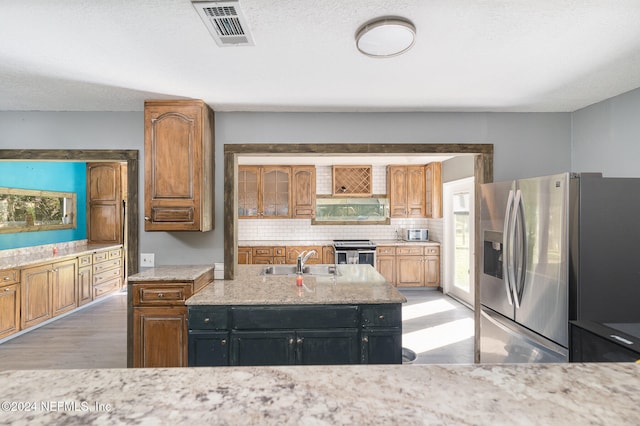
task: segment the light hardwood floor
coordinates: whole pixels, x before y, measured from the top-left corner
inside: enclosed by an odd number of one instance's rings
[[[119,292],[102,301],[37,329],[0,344],[0,370],[43,369],[122,368],[126,368],[126,292]],[[463,305],[437,291],[417,289],[401,289],[409,301],[403,307],[403,346],[415,351],[418,356],[414,363],[420,364],[435,363],[473,363],[473,336],[466,336],[473,331],[473,312]]]
[[[126,319],[127,301],[126,292],[120,292],[107,297],[102,301],[34,330],[0,344],[0,370],[42,369],[122,368],[126,368]]]

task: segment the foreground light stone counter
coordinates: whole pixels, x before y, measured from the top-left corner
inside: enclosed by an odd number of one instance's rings
[[[18,371],[0,372],[3,402],[0,423],[13,425],[76,424],[124,425],[129,424],[167,425],[188,424],[261,425],[421,425],[425,424],[460,425],[638,425],[640,421],[640,364],[530,364],[526,365],[432,365],[256,367]]]
[[[407,299],[392,286],[386,283],[385,279],[369,265],[337,265],[338,277],[304,275],[302,287],[296,286],[296,275],[276,276],[265,276],[260,273],[266,265],[238,265],[235,280],[217,280],[205,287],[186,301],[186,305],[256,305],[343,304],[367,304],[404,303]]]

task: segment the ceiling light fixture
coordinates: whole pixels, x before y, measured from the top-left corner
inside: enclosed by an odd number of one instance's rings
[[[359,51],[366,55],[374,57],[392,57],[403,53],[412,47],[415,41],[416,29],[414,25],[409,20],[398,17],[380,17],[366,23],[356,32],[356,44]]]

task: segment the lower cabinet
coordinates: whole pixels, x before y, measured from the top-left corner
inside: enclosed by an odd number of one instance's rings
[[[211,336],[202,336],[201,340],[191,342],[187,322],[188,312],[185,301],[213,280],[213,267],[210,270],[194,278],[179,280],[138,281],[134,277],[129,279],[130,319],[129,338],[132,344],[128,349],[128,366],[136,368],[145,367],[151,368],[186,367],[189,362],[188,344],[192,344],[194,348],[191,355],[195,357],[199,353],[198,359],[211,362],[208,357],[212,352]],[[205,330],[215,332],[214,328],[218,321],[212,321],[208,318],[201,318]],[[193,318],[193,323],[197,323],[197,319]]]
[[[440,286],[440,250],[439,246],[423,246],[416,243],[412,243],[409,245],[389,246],[378,246],[376,256],[376,269],[390,283],[398,287],[436,287]]]
[[[386,305],[325,305],[303,306],[189,306],[189,366],[221,366],[226,365],[241,366],[276,365],[328,365],[374,363],[386,364],[401,363],[401,304]]]
[[[0,286],[0,339],[8,336],[20,330],[20,283],[16,283],[14,284],[4,285]]]
[[[55,316],[73,309],[77,306],[77,259],[65,261],[23,269],[21,273],[21,278],[23,295],[21,306],[21,325],[22,329],[36,325]]]
[[[316,365],[355,364],[359,363],[358,344],[358,328],[353,329],[333,330],[299,330],[231,331],[231,365],[253,366],[262,365]]]
[[[147,308],[137,308],[133,310],[133,338],[134,367],[151,367],[158,368],[187,366],[187,307],[173,306],[169,307]]]
[[[93,267],[89,266],[79,268],[78,273],[78,303],[80,306],[92,301],[93,296],[92,273],[92,268]]]

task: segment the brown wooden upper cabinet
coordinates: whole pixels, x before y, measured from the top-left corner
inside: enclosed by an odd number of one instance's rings
[[[442,216],[442,198],[441,163],[435,162],[425,166],[419,165],[389,165],[387,169],[387,183],[391,217],[396,218],[402,217],[409,218],[438,218]]]
[[[87,239],[89,243],[122,244],[124,239],[123,224],[123,208],[122,203],[121,164],[108,162],[87,163],[86,167],[87,179]]]
[[[426,205],[426,216],[429,218],[442,218],[443,209],[442,204],[442,181],[441,162],[433,162],[425,165],[425,183]]]
[[[145,147],[144,163],[145,171],[145,205],[144,209],[145,231],[208,231],[213,229],[214,215],[213,199],[214,135],[214,120],[212,111],[202,100],[149,100],[145,102],[144,123]]]
[[[290,207],[291,203],[291,168],[287,166],[239,166],[238,171],[238,218],[287,218],[291,217]]]
[[[244,165],[238,167],[238,218],[310,218],[314,216],[315,210],[316,187],[315,182],[315,166],[272,166]]]
[[[292,166],[292,186],[293,208],[293,218],[315,218],[316,188],[316,173],[315,166]]]

